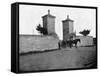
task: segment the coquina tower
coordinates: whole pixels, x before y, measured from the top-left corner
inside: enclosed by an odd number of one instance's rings
[[[43,16],[42,15],[43,23],[43,27],[47,29],[48,34],[53,33],[55,33],[55,16],[54,16],[50,14],[50,10],[48,10],[48,14]]]
[[[67,15],[67,19],[66,19],[62,21],[63,27],[63,40],[66,41],[66,40],[71,39],[72,35],[73,37],[73,31],[74,33],[73,28],[74,30],[73,23],[74,21],[69,18],[69,15]]]

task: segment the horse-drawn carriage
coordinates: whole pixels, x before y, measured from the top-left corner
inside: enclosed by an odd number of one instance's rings
[[[59,44],[59,48],[63,47],[61,48],[65,47],[68,47],[72,48],[74,45],[77,49],[77,43],[82,41],[79,39],[69,39],[65,41],[63,40],[58,43]]]

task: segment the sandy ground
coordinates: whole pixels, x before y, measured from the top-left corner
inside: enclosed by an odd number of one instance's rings
[[[96,48],[94,47],[80,47],[76,48],[74,47],[72,48],[66,48],[59,50],[52,51],[50,52],[38,53],[34,54],[33,52],[33,54],[21,55],[20,58],[20,70],[23,71],[31,71],[42,70],[57,69],[63,69],[78,68],[88,68],[92,66],[96,63]]]

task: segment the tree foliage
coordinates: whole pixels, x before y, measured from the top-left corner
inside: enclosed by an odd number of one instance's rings
[[[87,30],[83,29],[85,30],[78,32],[84,36],[87,36],[90,32],[90,30]]]
[[[47,34],[47,29],[43,27],[39,24],[36,29],[38,31],[40,31],[38,32],[44,35],[47,35],[48,33]]]

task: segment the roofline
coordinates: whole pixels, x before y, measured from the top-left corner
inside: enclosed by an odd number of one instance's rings
[[[50,16],[48,14],[43,16],[42,15],[42,19],[44,17]],[[56,18],[55,16],[51,16],[49,17]]]
[[[69,21],[74,22],[74,20],[64,20],[61,22],[64,22]]]

